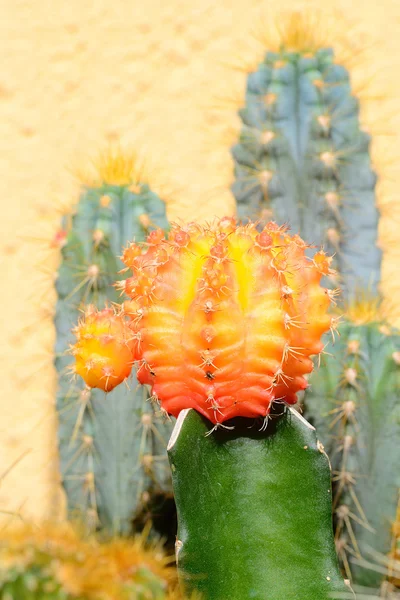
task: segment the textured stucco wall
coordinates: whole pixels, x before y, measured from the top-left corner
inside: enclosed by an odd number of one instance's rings
[[[120,141],[123,146],[140,146],[146,153],[155,184],[170,194],[169,217],[205,219],[233,211],[233,200],[227,189],[232,167],[227,148],[238,125],[234,110],[245,86],[245,73],[231,68],[226,63],[256,62],[262,48],[248,37],[262,13],[266,24],[275,14],[271,0],[171,0],[167,3],[155,0],[68,0],[4,0],[1,11],[0,36],[2,63],[0,74],[0,184],[1,188],[0,249],[2,286],[0,300],[2,320],[0,342],[1,367],[0,474],[20,460],[0,482],[0,510],[41,517],[62,513],[62,497],[58,483],[54,409],[55,376],[52,366],[53,329],[50,321],[55,298],[50,285],[57,261],[48,246],[58,222],[55,209],[76,199],[76,182],[70,173],[81,161],[80,157],[93,155],[108,142]],[[335,3],[353,25],[345,32],[360,46],[369,45],[362,54],[353,53],[351,64],[355,84],[375,99],[365,100],[364,115],[366,124],[377,133],[373,152],[388,180],[380,187],[382,212],[381,237],[385,250],[383,291],[390,301],[400,300],[400,284],[395,277],[399,251],[394,244],[400,223],[400,201],[395,197],[399,179],[396,169],[396,153],[400,140],[400,119],[396,111],[400,101],[400,11],[398,0],[382,0],[378,3],[355,0]],[[296,0],[281,0],[279,8],[298,9]],[[393,319],[400,324],[400,312],[393,302]],[[333,32],[338,48],[343,41]],[[311,1],[302,6],[322,5]]]

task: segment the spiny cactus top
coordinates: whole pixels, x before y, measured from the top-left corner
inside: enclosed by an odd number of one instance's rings
[[[320,337],[331,327],[335,327],[335,319],[326,313],[335,293],[321,286],[320,278],[330,272],[330,258],[320,251],[311,259],[306,257],[307,244],[297,235],[290,236],[285,228],[269,222],[260,233],[254,223],[236,227],[234,219],[225,218],[204,227],[194,223],[181,227],[174,224],[166,240],[161,230],[151,231],[144,245],[133,243],[124,251],[123,259],[130,276],[116,285],[132,299],[123,305],[130,334],[124,333],[124,353],[128,348],[138,365],[138,381],[151,385],[154,397],[159,399],[167,412],[176,416],[182,409],[192,407],[216,424],[236,416],[255,417],[268,415],[272,402],[277,400],[292,404],[296,402],[296,393],[307,387],[306,374],[313,370],[311,355],[320,353],[323,347]],[[86,360],[86,368],[79,368],[79,372],[91,386],[103,387],[108,374],[109,389],[124,379],[123,372],[118,376],[120,353],[109,339],[98,339],[99,355],[104,355],[104,347],[115,348],[108,357],[110,362],[96,382],[93,369],[95,357],[84,353],[85,342],[81,333],[87,325],[84,321],[78,329],[78,341],[74,350],[78,363]],[[109,314],[99,313],[97,319],[109,319]]]

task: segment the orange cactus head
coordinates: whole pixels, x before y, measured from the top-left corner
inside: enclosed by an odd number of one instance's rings
[[[90,305],[86,310],[84,318],[74,330],[77,340],[70,350],[76,359],[75,372],[81,376],[89,387],[98,388],[108,392],[130,376],[134,360],[133,356],[134,340],[132,332],[127,325],[124,316],[116,314],[112,308],[106,308],[100,311]]]
[[[305,375],[314,368],[310,356],[322,351],[321,335],[330,328],[332,319],[327,313],[332,297],[320,282],[323,276],[331,273],[329,257],[320,251],[312,260],[306,257],[307,244],[297,235],[291,237],[284,228],[270,222],[260,232],[253,223],[236,227],[234,219],[226,217],[205,227],[192,223],[183,227],[173,225],[166,240],[161,232],[152,232],[139,253],[136,244],[124,258],[129,275],[121,287],[130,298],[125,306],[132,337],[137,342],[134,347],[134,357],[138,362],[138,381],[150,385],[166,411],[176,416],[182,409],[192,407],[217,424],[235,416],[254,417],[268,415],[273,401],[277,400],[291,404],[295,403],[297,392],[307,387]],[[125,342],[122,346],[127,354],[130,347]]]

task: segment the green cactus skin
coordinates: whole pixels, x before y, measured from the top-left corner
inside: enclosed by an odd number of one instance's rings
[[[373,554],[387,555],[391,549],[392,541],[391,526],[395,522],[400,486],[400,365],[400,335],[378,322],[357,325],[346,320],[339,327],[339,337],[327,349],[327,354],[321,358],[321,367],[313,372],[305,398],[305,415],[316,427],[332,463],[334,486],[333,502],[338,553],[347,572],[355,584],[378,588],[384,575],[369,568],[353,565],[352,556],[374,564]]]
[[[315,430],[296,411],[288,410],[280,417],[270,420],[266,429],[259,430],[254,420],[236,419],[228,423],[235,425],[233,429],[220,428],[209,433],[210,423],[192,409],[180,413],[168,447],[178,514],[177,562],[180,579],[186,592],[198,591],[208,600],[289,600],[325,600],[350,591],[341,575],[335,551],[331,514],[331,486],[329,461],[316,437]]]
[[[235,179],[232,189],[238,204],[238,216],[242,219],[274,218],[279,224],[288,223],[292,230],[310,242],[324,247],[331,253],[336,253],[336,266],[342,278],[341,284],[346,296],[352,296],[356,288],[368,288],[375,293],[380,277],[381,251],[376,247],[378,216],[375,200],[376,176],[372,169],[369,152],[370,136],[359,128],[359,101],[352,95],[348,74],[345,68],[335,63],[333,51],[329,49],[299,52],[287,51],[283,46],[281,52],[267,52],[263,63],[248,76],[245,107],[239,111],[242,127],[239,142],[232,150],[235,166]]]
[[[77,323],[82,305],[91,303],[102,309],[105,304],[121,300],[112,284],[122,276],[118,274],[123,265],[117,257],[130,240],[143,241],[149,231],[141,225],[149,220],[152,226],[166,227],[165,204],[145,184],[136,186],[132,192],[128,186],[104,185],[100,188],[84,188],[69,228],[65,218],[63,226],[68,232],[56,283],[58,297],[55,320],[57,336],[55,362],[59,377],[57,400],[59,427],[58,433],[62,480],[67,496],[70,515],[82,519],[91,528],[101,527],[113,534],[129,534],[131,521],[153,491],[170,493],[171,488],[166,449],[172,425],[157,417],[146,388],[139,385],[133,374],[129,381],[130,390],[123,384],[107,395],[100,390],[87,390],[82,381],[72,381],[67,371],[74,358],[66,353],[74,339],[71,330]]]

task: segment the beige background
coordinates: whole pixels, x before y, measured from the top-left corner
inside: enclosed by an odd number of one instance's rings
[[[49,245],[58,223],[57,209],[76,201],[77,183],[70,173],[110,142],[119,142],[125,147],[139,147],[145,153],[154,187],[171,197],[168,208],[170,218],[204,219],[233,211],[233,200],[227,188],[233,169],[228,149],[239,123],[234,112],[243,94],[246,73],[229,65],[256,64],[263,47],[250,34],[261,21],[266,27],[276,15],[271,1],[241,0],[145,0],[3,0],[1,12],[0,51],[3,60],[0,75],[0,230],[1,287],[0,308],[2,319],[0,342],[1,390],[0,443],[0,510],[36,517],[62,515],[62,498],[58,483],[55,416],[53,406],[55,375],[52,365],[53,329],[51,319],[55,298],[52,286],[57,258]],[[384,249],[383,292],[390,303],[392,320],[400,325],[400,285],[396,271],[400,247],[396,248],[400,215],[400,202],[396,197],[399,181],[396,162],[400,145],[400,11],[398,0],[348,0],[336,3],[338,16],[342,14],[348,21],[327,27],[339,51],[345,46],[343,37],[365,51],[347,53],[355,87],[364,96],[363,113],[365,125],[375,132],[374,154],[383,182],[380,186],[381,238]],[[300,7],[294,0],[280,0],[279,7],[292,10]],[[310,1],[302,6],[321,6]]]

